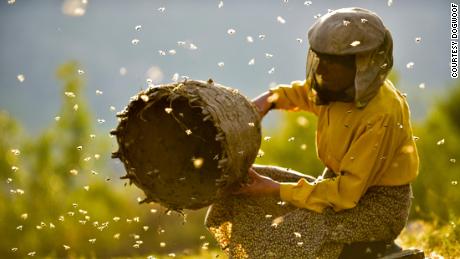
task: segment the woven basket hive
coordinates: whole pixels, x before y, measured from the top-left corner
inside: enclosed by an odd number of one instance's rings
[[[189,81],[152,87],[131,98],[129,105],[119,115],[119,125],[110,133],[117,137],[119,150],[113,153],[113,158],[119,158],[123,163],[127,172],[124,177],[144,191],[146,198],[143,202],[157,202],[170,209],[176,210],[201,208],[209,205],[224,195],[228,189],[244,180],[248,170],[256,158],[260,146],[261,138],[260,116],[252,103],[235,89],[216,84],[211,79],[207,81]]]

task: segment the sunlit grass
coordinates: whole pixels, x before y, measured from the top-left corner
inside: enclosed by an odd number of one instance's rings
[[[451,221],[447,224],[441,224],[437,222],[430,222],[419,220],[410,222],[400,235],[397,241],[398,244],[405,248],[416,248],[424,250],[426,256],[432,258],[460,258],[460,228],[458,225],[460,224],[460,220]]]
[[[407,226],[398,238],[396,242],[405,249],[416,248],[423,250],[426,257],[434,259],[439,258],[451,259],[456,258],[460,258],[460,220],[455,221],[451,221],[447,224],[442,224],[438,222],[431,222],[419,220],[409,222]],[[210,250],[202,250],[198,253],[183,253],[159,255],[149,255],[133,258],[151,258],[160,259],[173,258],[196,259],[205,259],[228,258],[226,254],[220,250],[216,249]]]

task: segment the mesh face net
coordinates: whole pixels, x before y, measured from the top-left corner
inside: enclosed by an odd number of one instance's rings
[[[374,12],[359,8],[342,8],[334,11],[325,15],[316,21],[310,29],[308,33],[308,37],[310,44],[310,49],[307,56],[306,79],[314,84],[314,75],[319,63],[319,58],[314,51],[321,53],[333,55],[355,55],[356,72],[355,79],[355,95],[354,102],[358,108],[364,107],[375,95],[393,66],[393,58],[392,54],[393,46],[392,38],[390,33],[383,24],[380,18]]]

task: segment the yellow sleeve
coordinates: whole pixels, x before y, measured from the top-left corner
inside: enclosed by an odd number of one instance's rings
[[[300,180],[296,183],[281,183],[280,190],[281,199],[294,205],[301,208],[306,208],[318,212],[322,212],[324,208],[329,206],[338,211],[355,207],[361,197],[375,180],[380,177],[391,161],[398,146],[397,135],[397,124],[388,116],[379,116],[381,117],[363,126],[362,132],[352,143],[349,150],[345,155],[340,164],[340,174],[334,178],[326,179],[312,184],[303,179]]]
[[[312,112],[317,114],[317,108],[313,101],[311,94],[309,90],[310,85],[309,81],[293,81],[290,85],[282,84],[270,89],[271,97],[272,100],[275,104],[275,109],[292,110],[294,111],[299,110],[303,110]]]

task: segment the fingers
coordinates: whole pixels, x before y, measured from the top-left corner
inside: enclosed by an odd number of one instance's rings
[[[260,176],[252,167],[250,169],[249,167],[248,173],[250,177],[255,178],[259,178]]]
[[[245,192],[241,187],[240,189],[233,191],[232,192],[233,195],[236,195],[245,194]]]
[[[255,184],[256,186],[259,181],[260,177],[260,176],[252,167],[248,169],[249,182],[247,183],[241,184],[239,188],[231,192],[233,194],[250,194]]]
[[[232,194],[246,194],[250,191],[252,186],[256,183],[257,179],[257,176],[255,172],[252,168],[249,168],[248,173],[248,182],[244,183],[240,183],[240,184],[239,188],[233,191],[232,190]]]
[[[244,184],[240,186],[241,187],[231,192],[233,194],[237,195],[242,194],[246,194],[248,192],[248,188],[250,184]]]

